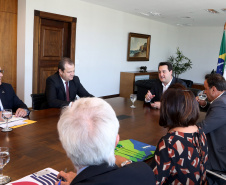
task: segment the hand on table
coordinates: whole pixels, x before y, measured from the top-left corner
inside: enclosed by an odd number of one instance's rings
[[[64,171],[60,171],[58,175],[57,176],[58,179],[62,178],[60,177],[65,178],[63,179],[67,182],[61,181],[61,185],[70,185],[70,184],[74,178],[75,178],[77,174],[73,172],[71,172],[65,173]],[[59,181],[55,182],[55,185],[58,185],[59,183]]]
[[[16,111],[15,116],[18,117],[23,117],[27,116],[27,111],[26,110],[22,108],[18,108]]]
[[[115,157],[116,159],[115,164],[119,167],[123,167],[121,165],[123,162],[129,160],[121,156],[117,155]],[[129,162],[126,164],[131,164]]]
[[[155,97],[155,95],[151,95],[153,94],[148,90],[147,94],[145,95],[145,99],[146,101],[150,101],[151,99]]]
[[[158,109],[160,109],[161,103],[159,102],[153,102],[155,103],[151,103],[151,107]]]

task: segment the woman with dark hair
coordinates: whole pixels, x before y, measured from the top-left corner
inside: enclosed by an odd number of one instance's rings
[[[155,152],[155,156],[151,164],[153,170],[156,178],[156,184],[200,184],[206,184],[206,163],[208,158],[207,143],[206,137],[204,133],[201,129],[196,126],[196,123],[199,117],[199,108],[196,100],[194,94],[190,91],[179,85],[174,85],[164,92],[161,99],[160,116],[159,125],[166,127],[169,129],[168,133],[160,139]]]

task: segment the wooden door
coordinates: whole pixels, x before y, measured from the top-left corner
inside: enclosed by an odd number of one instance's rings
[[[75,38],[76,22],[76,18],[59,15],[50,13],[42,12],[35,10],[34,39],[34,50],[33,73],[33,93],[45,93],[46,78],[51,75],[55,73],[58,69],[58,63],[62,57],[70,57],[74,62],[75,56]]]
[[[0,0],[0,66],[5,72],[4,71],[4,76],[2,80],[3,82],[10,83],[13,87],[16,92],[16,88],[17,80],[16,82],[17,76],[17,0]]]

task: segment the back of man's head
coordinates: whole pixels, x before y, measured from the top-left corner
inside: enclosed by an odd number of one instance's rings
[[[211,73],[213,74],[207,74],[205,77],[205,81],[206,79],[209,87],[210,88],[212,88],[214,85],[218,91],[222,91],[226,90],[226,82],[223,76],[219,74],[215,73]]]
[[[74,64],[70,58],[64,57],[59,61],[58,67],[58,71],[60,68],[63,72],[65,69],[65,64],[68,63],[70,65],[74,65]]]
[[[169,71],[171,71],[173,68],[171,63],[169,62],[160,62],[158,66],[158,68],[161,66],[167,65]]]
[[[58,127],[59,137],[62,144],[68,156],[76,167],[95,165],[99,165],[106,162],[111,166],[115,164],[115,160],[114,151],[119,127],[119,123],[115,113],[111,106],[105,101],[99,98],[81,98],[73,103],[71,107],[67,107],[63,112],[58,123]]]

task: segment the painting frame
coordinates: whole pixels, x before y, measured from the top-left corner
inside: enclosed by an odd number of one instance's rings
[[[127,61],[149,61],[150,48],[151,36],[152,35],[150,35],[135,33],[130,32],[129,34],[128,41],[127,59]],[[143,42],[147,41],[146,44],[140,45],[138,44],[141,43],[145,43]]]

